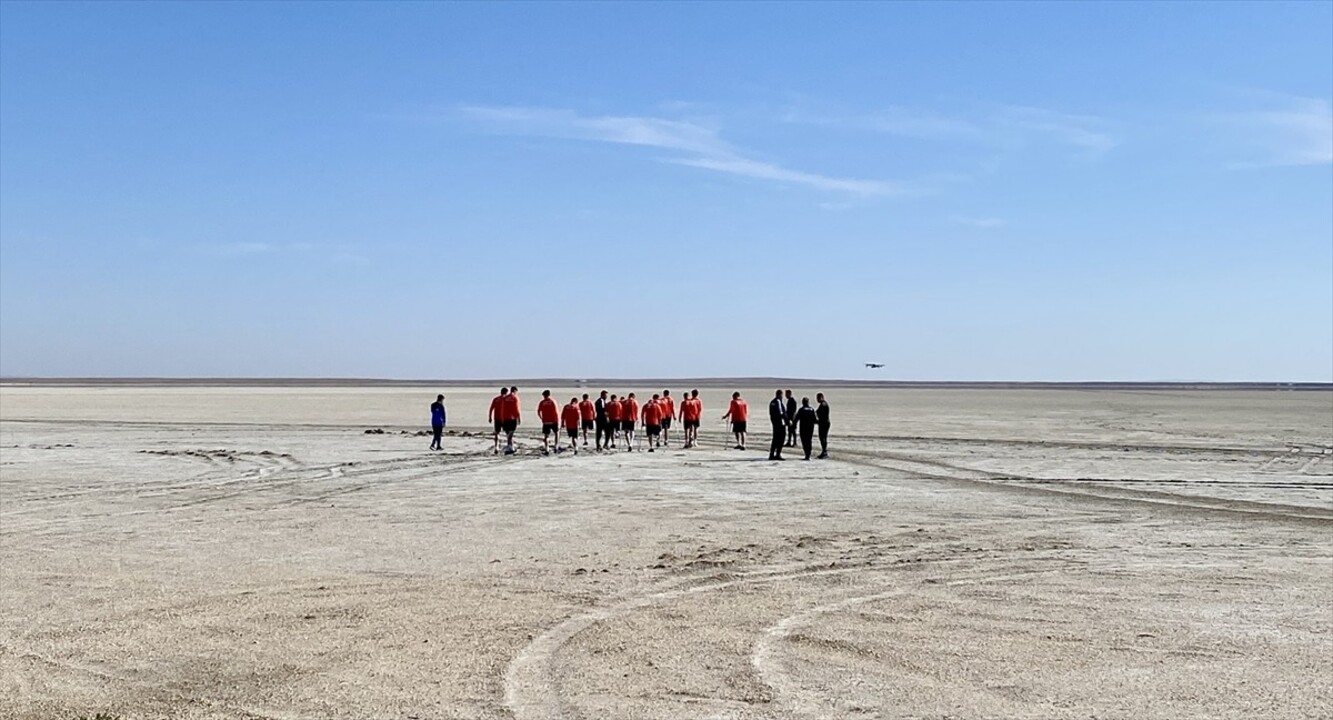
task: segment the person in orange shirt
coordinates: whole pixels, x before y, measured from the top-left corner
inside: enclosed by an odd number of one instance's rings
[[[738,392],[734,392],[729,408],[723,419],[730,419],[737,444],[734,449],[745,450],[745,445],[748,415],[748,407],[745,401]]]
[[[594,403],[590,400],[589,395],[585,393],[578,405],[580,415],[583,438],[583,446],[586,448],[588,444],[588,437],[589,431],[593,429],[595,425],[596,411]]]
[[[616,439],[620,433],[623,405],[616,395],[612,394],[609,401],[606,405],[606,410],[609,427],[608,429],[609,439],[607,447],[612,448],[616,448]]]
[[[505,455],[511,455],[515,453],[513,438],[521,418],[521,406],[517,394],[511,391],[507,394],[503,395],[499,410],[499,415],[502,429],[506,436]]]
[[[662,396],[659,401],[661,413],[662,445],[665,446],[669,445],[669,430],[672,423],[672,419],[675,414],[675,404],[670,395],[670,391],[663,389]]]
[[[624,437],[627,451],[632,451],[635,432],[636,421],[638,419],[639,407],[635,394],[631,392],[622,402],[622,430]]]
[[[654,394],[651,400],[644,405],[642,412],[642,416],[647,438],[648,452],[654,452],[654,448],[660,445],[662,429],[661,423],[663,406],[658,395]]]
[[[493,423],[493,454],[498,454],[500,445],[500,435],[503,429],[503,422],[501,408],[504,399],[508,394],[508,388],[500,388],[500,394],[492,399],[488,413],[488,422]]]
[[[702,404],[698,397],[698,390],[696,389],[681,402],[680,418],[684,429],[685,439],[685,448],[695,447],[697,443],[697,437],[702,415]]]
[[[558,434],[559,422],[559,412],[556,401],[550,398],[550,390],[543,390],[542,399],[537,406],[537,414],[542,425],[543,447],[543,454],[549,454],[551,435],[556,434],[555,440],[558,448],[559,440]]]
[[[570,446],[574,453],[577,454],[578,438],[583,413],[577,397],[572,397],[570,403],[563,408],[561,414],[561,419],[570,440]],[[559,441],[557,436],[557,452],[560,452]],[[587,402],[585,394],[583,402]],[[586,430],[585,432],[585,447],[586,445]]]

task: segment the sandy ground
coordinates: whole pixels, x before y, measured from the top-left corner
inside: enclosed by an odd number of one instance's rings
[[[846,390],[833,394],[833,461],[767,463],[762,418],[747,453],[732,450],[719,420],[725,391],[706,390],[705,447],[689,451],[539,456],[529,415],[519,456],[493,457],[481,432],[490,392],[462,389],[0,388],[0,718],[72,718],[102,712],[126,718],[1333,718],[1333,393]],[[437,454],[417,435],[436,390],[446,392],[455,434]],[[770,390],[745,391],[759,417]],[[536,388],[522,391],[527,411],[539,397]]]

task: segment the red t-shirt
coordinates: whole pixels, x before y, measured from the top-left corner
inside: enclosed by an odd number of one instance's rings
[[[701,419],[702,411],[702,402],[696,398],[692,398],[682,401],[682,415],[685,420],[693,421],[697,421]]]
[[[748,419],[748,407],[746,403],[743,399],[733,399],[730,404],[728,413],[733,422],[746,422]]]
[[[593,402],[589,400],[583,400],[577,406],[580,412],[581,419],[584,421],[593,421],[596,416],[595,406]]]
[[[559,411],[556,402],[550,398],[545,398],[537,405],[537,415],[543,424],[554,424],[558,422],[559,418]]]
[[[659,403],[654,401],[650,401],[643,407],[643,423],[646,425],[659,425],[661,416]]]
[[[664,397],[659,402],[663,405],[661,413],[663,418],[670,418],[675,416],[675,404],[673,399],[669,397]]]
[[[562,411],[562,418],[564,426],[568,429],[577,429],[581,418],[581,414],[580,407],[576,404],[565,405]]]
[[[521,407],[518,396],[514,394],[510,394],[502,397],[499,410],[499,417],[502,422],[513,421],[518,421],[521,416]]]
[[[501,402],[504,396],[496,395],[491,402],[488,413],[488,417],[493,421],[498,421],[503,419],[500,416]]]
[[[622,420],[633,421],[637,419],[639,410],[639,406],[636,400],[631,399],[622,400]]]
[[[621,401],[615,400],[606,404],[605,408],[608,420],[620,422],[622,409]]]

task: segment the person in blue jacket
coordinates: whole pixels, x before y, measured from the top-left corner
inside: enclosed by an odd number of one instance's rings
[[[441,440],[446,421],[446,412],[444,404],[444,397],[441,393],[430,407],[431,413],[431,422],[433,434],[433,439],[430,450],[442,450]]]

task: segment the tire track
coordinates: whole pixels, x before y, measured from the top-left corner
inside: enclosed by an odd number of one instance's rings
[[[1038,492],[1082,498],[1115,504],[1137,503],[1175,510],[1257,515],[1296,522],[1333,523],[1333,512],[1318,508],[1216,498],[1137,489],[1071,485],[1072,480],[1043,478],[1007,473],[997,473],[887,452],[841,450],[838,457],[847,457],[846,462],[867,467],[892,470],[927,479],[1022,492]]]
[[[750,663],[758,679],[773,691],[775,701],[781,701],[784,697],[793,717],[826,718],[838,716],[838,710],[826,696],[804,690],[796,680],[789,678],[776,658],[778,644],[788,639],[794,631],[821,616],[846,610],[866,604],[921,591],[921,586],[899,587],[889,590],[857,595],[822,604],[785,616],[762,632],[751,653]],[[983,570],[961,577],[933,584],[932,588],[961,586],[992,582],[1028,579],[1037,576],[1064,572],[1068,567],[1041,570],[1019,571]]]

